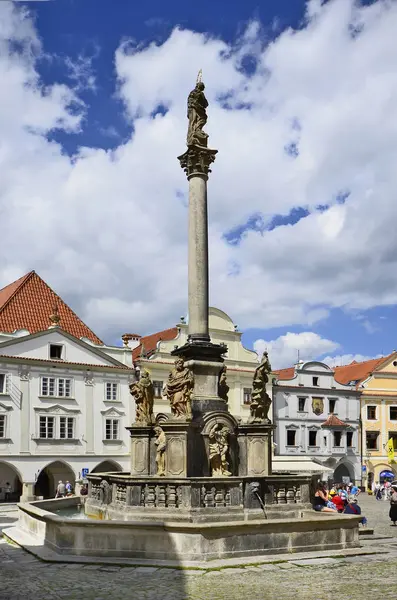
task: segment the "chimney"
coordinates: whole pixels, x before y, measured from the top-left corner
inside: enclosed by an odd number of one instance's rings
[[[139,346],[141,337],[139,334],[127,333],[126,333],[121,336],[121,338],[123,342],[123,346],[132,350],[138,346]]]

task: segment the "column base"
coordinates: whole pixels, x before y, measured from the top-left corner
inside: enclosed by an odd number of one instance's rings
[[[35,500],[34,489],[35,483],[33,482],[23,482],[22,486],[22,494],[20,498],[20,502],[30,502]]]

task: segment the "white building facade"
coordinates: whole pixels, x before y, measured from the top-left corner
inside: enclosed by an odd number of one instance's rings
[[[328,365],[315,361],[297,363],[294,368],[281,370],[273,387],[273,403],[274,419],[277,426],[275,433],[275,458],[282,457],[285,462],[287,456],[292,469],[294,461],[299,461],[305,456],[324,466],[323,479],[332,478],[335,482],[352,481],[360,484],[361,478],[360,430],[360,395],[353,385],[343,385],[335,379],[334,372]]]
[[[0,500],[4,500],[5,491],[9,484],[12,490],[10,500],[28,499],[53,496],[59,479],[74,483],[90,471],[129,471],[130,436],[125,428],[134,421],[135,410],[128,386],[135,379],[130,346],[118,347],[99,346],[91,341],[78,339],[56,326],[32,335],[23,330],[12,334],[0,334]]]

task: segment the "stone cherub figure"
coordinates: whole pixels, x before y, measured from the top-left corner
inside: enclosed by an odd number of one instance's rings
[[[189,120],[187,139],[187,146],[195,145],[207,147],[208,142],[208,135],[202,130],[207,121],[206,109],[209,105],[204,93],[205,86],[201,79],[201,72],[200,70],[195,87],[189,94],[187,104],[187,116]]]
[[[166,439],[165,434],[163,430],[160,426],[155,426],[154,431],[156,438],[155,444],[156,446],[156,459],[157,473],[156,471],[157,476],[165,476],[165,459],[166,443]]]
[[[228,392],[230,388],[229,387],[227,383],[227,372],[226,365],[224,365],[221,370],[219,374],[218,383],[218,396],[225,401],[226,405],[228,402]]]
[[[170,373],[163,393],[166,396],[170,403],[172,415],[176,418],[181,419],[192,420],[191,397],[193,391],[194,379],[192,371],[184,365],[184,360],[180,358],[175,359],[175,366]]]
[[[269,423],[268,414],[271,404],[271,399],[267,393],[266,388],[272,369],[268,356],[268,352],[264,351],[260,365],[256,369],[254,375],[253,382],[252,397],[250,405],[250,417],[249,421],[252,423]]]
[[[136,404],[136,423],[143,425],[151,425],[153,421],[154,388],[148,370],[143,370],[139,380],[130,385],[130,393],[134,396]]]
[[[228,428],[220,423],[215,423],[209,433],[209,456],[212,476],[216,477],[221,476],[231,476],[232,473],[229,470],[229,463],[227,458],[229,451],[229,432]]]

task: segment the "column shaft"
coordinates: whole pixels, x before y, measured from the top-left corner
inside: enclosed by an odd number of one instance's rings
[[[193,174],[189,179],[189,236],[188,243],[189,247],[188,266],[188,302],[189,318],[188,331],[191,341],[209,341],[208,316],[208,304],[209,300],[208,287],[208,227],[207,204],[207,176],[203,174]]]

